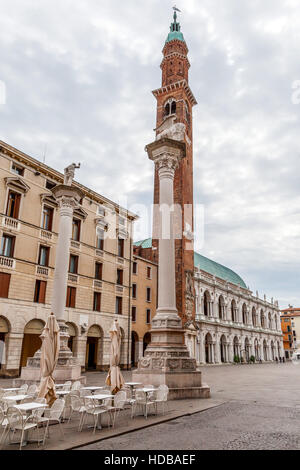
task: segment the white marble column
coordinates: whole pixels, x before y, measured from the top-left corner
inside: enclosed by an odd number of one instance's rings
[[[175,170],[178,165],[178,158],[174,156],[165,154],[156,161],[158,169],[160,196],[160,220],[159,243],[159,257],[158,280],[158,302],[157,315],[162,314],[173,314],[177,316],[175,282],[175,252],[173,226],[173,218],[172,207],[174,202],[173,191],[173,185]]]
[[[69,349],[67,343],[69,335],[67,326],[65,323],[65,312],[67,288],[69,261],[69,252],[72,233],[73,211],[78,206],[80,199],[84,196],[81,190],[64,184],[54,187],[52,191],[59,205],[60,217],[59,224],[58,239],[56,249],[56,257],[51,308],[52,313],[56,316],[60,329],[60,337],[61,341],[60,352],[60,357],[71,357],[72,353]]]

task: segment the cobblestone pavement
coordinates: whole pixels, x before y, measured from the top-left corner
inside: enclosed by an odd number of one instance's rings
[[[228,400],[228,402],[215,408],[121,436],[87,446],[81,449],[114,450],[136,450],[141,449],[148,450],[193,450],[197,449],[232,450],[238,449],[245,450],[269,449],[300,450],[300,366],[296,366],[291,363],[284,364],[265,364],[233,366],[202,367],[204,379],[211,387],[212,397]]]
[[[93,450],[273,450],[277,449],[290,450],[300,449],[300,439],[299,430],[300,410],[287,407],[277,407],[254,403],[240,402],[229,402],[216,408],[215,408],[142,430],[87,446],[80,449]]]

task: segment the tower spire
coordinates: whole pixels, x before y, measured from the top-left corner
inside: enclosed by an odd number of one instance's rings
[[[170,26],[170,33],[169,33],[167,38],[166,43],[171,41],[174,40],[179,40],[185,42],[183,35],[180,30],[181,28],[180,24],[181,23],[177,22],[177,12],[181,12],[180,11],[175,5],[173,8],[174,12],[173,17],[173,21]]]

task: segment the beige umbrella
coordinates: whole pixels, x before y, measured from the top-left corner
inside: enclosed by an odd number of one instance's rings
[[[55,391],[55,384],[52,375],[56,366],[60,348],[60,342],[59,327],[55,315],[51,314],[48,318],[47,322],[42,334],[42,347],[40,364],[41,370],[41,378],[38,398],[46,398],[47,403],[50,407],[57,398]]]
[[[121,372],[119,367],[120,361],[121,334],[120,327],[117,320],[115,320],[109,332],[111,340],[110,359],[110,368],[106,380],[106,384],[110,386],[112,390],[112,394],[116,394],[120,390],[124,384],[124,379]]]

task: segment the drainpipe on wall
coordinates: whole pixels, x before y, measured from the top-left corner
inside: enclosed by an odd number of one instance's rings
[[[130,359],[130,342],[131,338],[130,331],[131,308],[131,283],[132,263],[132,226],[131,224],[130,243],[130,253],[129,274],[129,287],[128,308],[128,336],[127,357],[127,370],[131,370]]]

